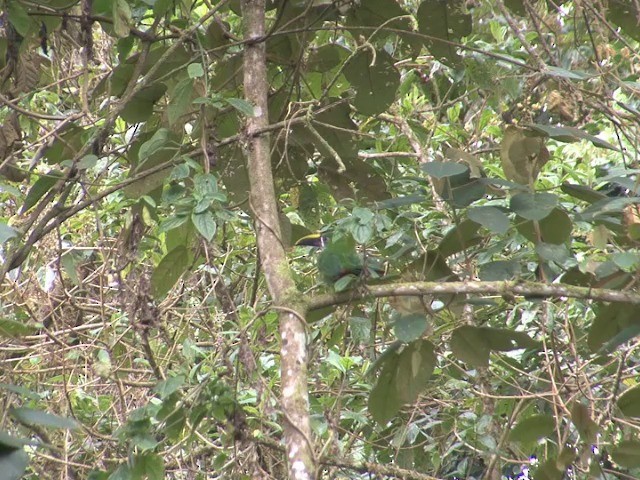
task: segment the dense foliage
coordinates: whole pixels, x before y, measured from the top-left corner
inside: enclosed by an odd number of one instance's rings
[[[306,443],[319,478],[491,479],[640,478],[639,266],[640,12],[637,0],[568,1],[554,0],[363,0],[356,2],[277,0],[266,2],[266,35],[253,36],[248,25],[249,0],[4,0],[0,37],[0,252],[1,256],[0,323],[0,470],[2,478],[179,479],[232,478],[293,478],[291,433],[312,431]],[[246,50],[266,45],[268,113],[249,99]],[[299,344],[308,360],[307,392],[281,387],[283,356]],[[267,139],[276,198],[269,198],[249,167],[257,138]],[[286,249],[289,267],[277,263],[259,240],[274,233]],[[304,325],[307,339],[285,338],[282,327],[287,312]],[[278,206],[279,226],[260,216],[263,205]],[[295,280],[296,292],[275,293],[280,278]],[[268,126],[254,129],[250,120],[268,114]],[[315,232],[316,247],[294,244]],[[300,398],[301,410],[289,411],[288,396]]]

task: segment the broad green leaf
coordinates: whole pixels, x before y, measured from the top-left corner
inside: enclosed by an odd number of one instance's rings
[[[614,447],[611,452],[611,456],[615,463],[626,468],[632,468],[634,469],[640,467],[640,441],[636,440],[623,440]]]
[[[235,109],[244,115],[248,117],[252,117],[255,115],[254,106],[246,100],[238,98],[232,98],[224,98],[224,101],[230,105]]]
[[[207,210],[201,213],[196,213],[192,214],[191,219],[198,232],[209,242],[211,242],[215,235],[217,228],[216,220],[214,215],[211,211]]]
[[[463,326],[455,329],[451,336],[450,344],[452,351],[457,358],[476,367],[487,366],[489,362],[490,344],[486,337],[478,327],[468,326]]]
[[[541,464],[534,472],[535,480],[563,480],[565,476],[564,472],[559,470],[557,463],[557,459],[549,459]]]
[[[519,216],[515,223],[517,231],[534,244],[542,241],[549,244],[553,244],[557,245],[566,243],[570,240],[573,229],[573,223],[565,211],[558,207],[556,207],[544,218],[538,222],[538,227],[537,231],[533,221],[527,221]],[[539,239],[537,232],[541,232]]]
[[[0,222],[0,244],[4,243],[10,239],[19,236],[19,232],[4,222]]]
[[[197,198],[201,198],[212,197],[218,193],[217,178],[212,174],[198,174],[194,176],[194,195]]]
[[[583,441],[588,444],[593,444],[596,440],[597,436],[600,431],[598,424],[593,421],[588,407],[582,403],[575,401],[571,407],[571,420],[576,427]]]
[[[184,384],[186,380],[185,375],[177,375],[169,377],[165,380],[159,382],[154,388],[155,393],[157,393],[161,399],[164,399],[180,389]]]
[[[43,397],[29,389],[22,386],[4,383],[0,383],[0,389],[9,391],[17,394],[21,397],[35,400],[39,400]],[[0,436],[0,443],[2,443],[2,439]]]
[[[28,192],[22,208],[25,212],[31,209],[62,177],[61,173],[57,171],[49,171],[48,173],[41,176],[31,187]]]
[[[469,167],[463,164],[455,162],[449,162],[433,161],[421,165],[421,169],[429,175],[440,179],[459,175],[469,171]]]
[[[511,329],[506,329],[487,327],[476,327],[486,340],[491,350],[500,351],[510,351],[520,349],[532,349],[539,348],[540,344],[527,335],[525,332],[515,331]]]
[[[407,23],[407,19],[398,19],[409,14],[405,12],[395,0],[370,0],[368,1],[359,3],[355,8],[352,8],[347,19],[347,26],[358,26],[379,27],[383,25],[389,28],[405,28]],[[380,35],[386,35],[383,29]],[[354,30],[356,33],[360,30]]]
[[[0,337],[19,338],[23,336],[35,334],[38,329],[31,325],[27,325],[22,322],[10,319],[4,318],[0,318]]]
[[[168,129],[164,128],[159,128],[153,135],[149,140],[145,142],[141,145],[138,153],[139,165],[142,165],[146,160],[163,147],[168,143],[170,133]]]
[[[470,35],[472,31],[472,19],[471,15],[463,13],[463,2],[459,0],[452,0],[445,2],[438,0],[425,0],[420,5],[416,14],[420,33],[429,37],[424,40],[427,47],[436,59],[450,65],[456,65],[460,63],[461,57],[456,51],[455,43],[463,37]]]
[[[168,13],[174,5],[174,0],[155,0],[153,3],[153,11],[155,17],[161,17]],[[214,23],[216,22],[211,22]]]
[[[131,9],[127,0],[113,0],[113,9],[112,14],[114,31],[118,37],[125,37],[129,35],[130,30],[130,26],[132,22],[132,14]]]
[[[640,386],[636,386],[625,391],[618,399],[616,403],[617,406],[624,415],[631,417],[640,417]]]
[[[165,472],[163,460],[161,456],[152,452],[144,452],[144,453],[136,456],[133,463],[133,472],[134,478],[143,478],[147,480],[165,480]]]
[[[0,471],[4,480],[18,480],[23,478],[29,463],[29,457],[25,451],[21,448],[9,448],[6,446],[0,444]]]
[[[597,147],[605,148],[610,150],[619,151],[619,149],[613,145],[599,138],[589,134],[575,127],[559,126],[536,124],[529,124],[526,126],[549,137],[558,141],[570,143],[582,140],[587,140]]]
[[[41,427],[46,427],[71,430],[78,429],[79,427],[78,423],[72,419],[51,414],[43,411],[26,408],[9,408],[9,414],[17,420],[26,424]]]
[[[553,416],[544,414],[539,414],[537,415],[533,415],[520,421],[514,426],[509,434],[509,440],[514,442],[527,443],[535,442],[540,439],[551,435],[554,431],[556,425]]]
[[[186,420],[187,420],[184,408],[179,407],[166,417],[165,422],[165,430],[168,437],[174,442],[178,441],[181,437],[183,432],[186,425]]]
[[[180,245],[173,250],[167,253],[160,262],[154,271],[151,277],[151,283],[154,298],[159,299],[165,296],[180,278],[187,270],[189,266],[189,256],[186,246]]]
[[[507,261],[496,261],[490,262],[480,265],[480,269],[479,276],[482,281],[501,281],[508,280],[519,277],[522,273],[523,268],[519,261],[513,260]]]
[[[19,34],[23,37],[27,37],[32,23],[30,16],[18,0],[9,0],[6,2],[7,14],[7,19]]]
[[[371,391],[368,402],[368,409],[373,419],[378,423],[383,425],[393,418],[402,406],[396,386],[395,379],[399,358],[395,355],[385,361],[381,372],[375,385]]]
[[[369,49],[359,51],[348,63],[343,70],[344,75],[356,91],[356,95],[353,104],[358,111],[364,115],[374,115],[384,112],[395,100],[395,94],[400,82],[400,75],[395,66],[393,58],[383,50],[377,50],[374,57]]]
[[[428,326],[428,318],[423,314],[411,314],[409,315],[404,315],[396,319],[394,323],[394,331],[397,339],[404,342],[410,342],[419,339],[426,330]]]
[[[551,213],[558,203],[558,197],[553,194],[543,192],[541,193],[520,193],[512,197],[510,203],[510,209],[515,213],[528,220],[538,221],[543,219]]]
[[[561,187],[562,191],[567,194],[573,197],[590,203],[594,203],[607,198],[605,194],[589,187],[583,185],[571,184],[567,182],[564,182]]]
[[[378,360],[378,364],[383,366],[377,382],[370,394],[368,407],[369,411],[376,422],[384,424],[392,418],[403,405],[414,402],[423,390],[435,367],[436,361],[433,344],[425,340],[419,340],[412,342],[402,349],[395,346],[390,347],[386,354]]]
[[[7,449],[20,449],[25,446],[29,445],[34,446],[40,442],[36,439],[30,439],[17,437],[10,435],[4,431],[0,429],[0,451]]]
[[[409,404],[414,402],[422,392],[426,386],[428,381],[432,374],[436,364],[437,359],[434,351],[435,349],[432,343],[426,340],[417,340],[408,344],[399,354],[397,369],[395,380],[398,397],[403,404]]]
[[[174,125],[184,114],[188,112],[190,106],[193,93],[194,93],[192,80],[189,78],[185,78],[178,83],[173,89],[170,96],[170,101],[167,110],[169,125]]]
[[[622,303],[613,303],[608,305],[599,304],[594,309],[596,312],[596,316],[589,330],[587,343],[592,352],[596,352],[608,342],[627,329],[640,325],[640,314],[634,305]]]
[[[543,70],[544,74],[555,77],[564,78],[574,80],[586,80],[595,76],[584,72],[567,70],[563,68],[550,65],[546,65]]]
[[[188,65],[187,70],[190,79],[198,78],[203,77],[205,73],[203,67],[201,63],[193,63]]]
[[[445,258],[465,250],[481,242],[483,237],[478,234],[479,224],[470,220],[465,220],[449,230],[441,241],[438,249],[441,256]]]
[[[481,225],[496,234],[501,235],[505,234],[509,230],[510,222],[508,216],[501,210],[495,207],[486,206],[469,209],[468,214],[469,219]]]
[[[577,262],[567,247],[562,244],[555,244],[540,242],[535,247],[536,252],[540,258],[547,261],[556,263],[563,266],[574,266]]]
[[[122,119],[131,124],[135,123],[146,122],[153,113],[153,107],[158,100],[163,97],[167,89],[166,85],[162,83],[155,83],[143,88],[137,93],[133,97],[125,106],[120,113]]]
[[[608,9],[605,11],[607,20],[619,26],[623,32],[638,41],[640,41],[640,24],[638,21],[638,16],[639,14],[637,5],[635,2],[627,0],[610,0],[608,3]]]
[[[337,66],[349,56],[349,50],[342,46],[337,44],[327,44],[312,50],[309,55],[307,62],[307,69],[310,71],[323,72],[327,72]]]
[[[625,327],[618,333],[612,338],[605,343],[601,348],[598,353],[609,353],[613,351],[621,345],[628,342],[636,337],[640,335],[640,322],[638,323],[634,323]]]

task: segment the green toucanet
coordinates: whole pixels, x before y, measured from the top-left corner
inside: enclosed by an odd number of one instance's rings
[[[353,275],[358,276],[362,275],[363,270],[370,274],[373,271],[378,272],[382,270],[373,265],[371,259],[367,258],[367,265],[365,270],[363,256],[357,252],[355,241],[350,237],[342,237],[334,241],[330,241],[321,234],[317,233],[303,237],[296,242],[296,246],[310,246],[322,249],[318,256],[317,261],[318,270],[325,282],[332,283],[347,275]]]

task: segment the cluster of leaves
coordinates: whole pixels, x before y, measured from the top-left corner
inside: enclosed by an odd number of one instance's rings
[[[283,244],[322,228],[334,243],[318,268],[329,284],[322,287],[307,254],[294,249],[291,263],[301,291],[358,293],[365,283],[485,281],[561,283],[583,300],[514,297],[506,286],[499,296],[453,293],[390,298],[310,310],[307,317],[312,348],[310,405],[314,434],[326,447],[319,459],[328,470],[344,469],[346,478],[363,478],[362,470],[402,478],[517,476],[533,454],[540,459],[535,478],[560,479],[570,471],[602,479],[640,475],[637,369],[637,273],[640,263],[636,173],[640,120],[637,3],[620,0],[594,5],[546,1],[465,2],[373,0],[354,4],[279,1],[267,3],[269,112],[273,171],[282,213]],[[6,0],[3,14],[0,148],[3,152],[0,215],[3,266],[2,379],[9,414],[2,423],[0,466],[11,478],[62,469],[95,479],[182,478],[191,469],[201,475],[284,478],[279,439],[277,316],[269,311],[255,246],[243,124],[255,109],[243,99],[242,12],[237,2],[146,0],[42,1]],[[626,303],[589,302],[586,291],[627,291]],[[359,276],[339,277],[341,258],[362,266]]]

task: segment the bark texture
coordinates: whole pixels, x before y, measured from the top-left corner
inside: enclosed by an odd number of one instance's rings
[[[245,27],[244,74],[244,85],[245,97],[254,107],[254,116],[247,119],[246,159],[250,183],[250,201],[254,219],[260,259],[274,306],[279,309],[281,344],[281,397],[284,420],[284,431],[289,474],[289,479],[304,480],[315,479],[315,463],[310,429],[307,372],[308,351],[303,311],[288,265],[284,245],[281,239],[279,220],[270,156],[270,141],[268,131],[268,88],[266,56],[265,0],[244,0],[242,4]]]

